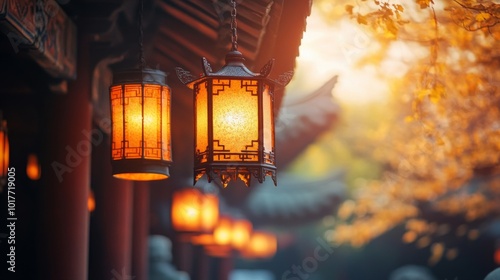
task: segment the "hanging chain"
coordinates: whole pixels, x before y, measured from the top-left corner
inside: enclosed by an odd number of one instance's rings
[[[144,49],[143,42],[144,38],[143,25],[144,2],[143,0],[140,0],[139,15],[139,20],[140,38],[139,42],[140,52],[140,57],[139,55],[140,63],[140,67],[142,71],[145,67],[146,61],[145,63],[144,53]]]
[[[237,30],[237,26],[236,17],[237,13],[236,8],[236,2],[235,0],[231,0],[231,4],[232,8],[231,13],[231,31],[232,51],[236,51],[238,47],[237,38],[238,40]]]

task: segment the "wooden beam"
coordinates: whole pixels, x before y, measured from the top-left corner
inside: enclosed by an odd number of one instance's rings
[[[35,1],[31,0],[0,0],[0,30],[6,34],[13,48],[16,53],[22,50],[27,50],[28,54],[47,72],[54,78],[71,79],[76,79],[76,43],[77,31],[75,25],[64,12],[55,0],[49,0],[45,1],[39,0]]]

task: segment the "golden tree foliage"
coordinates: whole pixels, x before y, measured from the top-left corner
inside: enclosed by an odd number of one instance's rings
[[[492,1],[471,0],[455,1],[424,0],[403,1],[353,1],[344,1],[345,13],[362,26],[371,31],[372,37],[381,46],[372,53],[368,53],[362,63],[367,64],[381,62],[394,42],[406,43],[416,50],[423,50],[427,54],[413,61],[402,79],[387,75],[394,97],[386,109],[394,111],[391,123],[380,123],[374,131],[359,131],[349,139],[357,153],[367,156],[384,167],[383,179],[369,181],[357,189],[352,200],[345,201],[338,211],[337,216],[341,223],[336,225],[329,238],[332,242],[361,246],[388,230],[402,223],[406,225],[406,232],[402,237],[403,242],[414,243],[421,248],[429,247],[431,254],[429,264],[433,265],[443,258],[454,259],[459,252],[450,246],[438,236],[454,236],[475,239],[480,232],[475,229],[479,223],[500,214],[500,5]],[[428,212],[449,215],[451,222],[432,221]]]

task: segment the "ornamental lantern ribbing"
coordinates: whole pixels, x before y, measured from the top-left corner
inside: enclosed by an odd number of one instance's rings
[[[231,28],[233,32],[232,50],[227,54],[225,60],[226,64],[217,72],[212,72],[212,68],[206,59],[202,57],[203,76],[197,79],[187,71],[180,68],[176,68],[177,75],[181,82],[193,90],[194,96],[195,145],[194,150],[194,183],[206,174],[209,182],[218,177],[225,188],[231,180],[241,179],[248,187],[253,174],[261,184],[267,176],[271,176],[276,186],[274,110],[274,92],[277,86],[285,86],[291,78],[293,72],[288,72],[281,76],[277,82],[268,78],[274,60],[269,61],[259,73],[254,73],[245,66],[243,55],[237,50],[235,17],[236,13],[234,0],[233,5]]]
[[[115,73],[113,83],[110,89],[111,116],[112,120],[111,145],[112,173],[115,178],[141,181],[165,179],[169,177],[169,166],[172,162],[170,128],[170,112],[171,92],[169,87],[165,84],[166,74],[160,70],[150,69],[138,69],[134,70],[127,70]]]

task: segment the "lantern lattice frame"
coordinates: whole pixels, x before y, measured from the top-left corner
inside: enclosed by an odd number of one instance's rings
[[[209,183],[218,177],[224,187],[238,178],[242,180],[246,186],[250,185],[252,175],[257,178],[260,183],[264,182],[266,176],[270,176],[277,186],[276,171],[274,124],[274,92],[276,88],[285,86],[291,79],[293,72],[287,72],[279,77],[278,80],[270,80],[268,76],[275,60],[270,60],[259,73],[254,73],[245,66],[243,56],[238,50],[232,50],[226,56],[226,65],[216,72],[212,72],[212,69],[206,58],[202,58],[202,62],[204,73],[202,77],[196,80],[188,71],[176,67],[176,72],[181,82],[194,91],[195,124],[194,185],[206,173]],[[257,126],[257,137],[248,140],[244,147],[236,151],[227,149],[228,143],[224,143],[214,135],[214,112],[218,109],[214,107],[214,100],[226,89],[232,90],[239,87],[239,95],[247,94],[256,98]],[[231,110],[237,110],[243,106],[248,106],[247,102],[236,104]],[[207,126],[205,131],[200,130],[200,126]],[[206,143],[205,147],[200,146],[200,143]],[[243,127],[242,133],[246,133]],[[226,125],[231,126],[230,122]]]
[[[110,88],[110,99],[112,126],[111,131],[111,149],[112,171],[114,177],[131,180],[144,181],[165,179],[169,177],[169,167],[172,161],[170,126],[170,114],[171,92],[170,88],[166,83],[166,73],[160,70],[147,68],[145,69],[137,69],[125,70],[114,73],[113,84]],[[126,115],[132,110],[129,106],[140,106],[140,114]],[[129,131],[140,127],[140,135],[134,135],[134,131]],[[131,143],[130,136],[135,139],[135,144]]]

